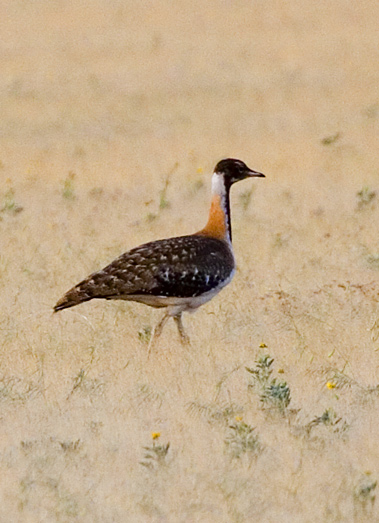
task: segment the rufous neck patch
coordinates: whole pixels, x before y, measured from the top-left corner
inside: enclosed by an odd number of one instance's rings
[[[210,209],[208,221],[206,225],[199,233],[203,235],[217,238],[227,240],[228,238],[228,227],[227,218],[225,210],[223,203],[223,198],[219,194],[215,194],[212,199]]]

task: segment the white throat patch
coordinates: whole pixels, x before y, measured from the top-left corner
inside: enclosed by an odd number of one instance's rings
[[[216,194],[221,196],[225,196],[226,192],[223,176],[215,173],[212,176],[212,194]]]
[[[227,202],[228,197],[223,176],[215,173],[213,173],[212,178],[212,195],[215,196],[215,195],[220,197],[220,202],[224,216],[225,223],[226,229],[226,240],[231,246],[230,227],[230,217],[228,213]]]

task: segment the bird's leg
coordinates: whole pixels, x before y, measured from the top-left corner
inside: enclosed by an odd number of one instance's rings
[[[174,317],[179,333],[183,345],[189,345],[190,341],[189,337],[185,332],[182,321],[182,314],[181,312],[174,316]]]
[[[158,323],[154,328],[151,336],[148,348],[148,356],[149,356],[154,345],[161,334],[164,326],[169,318],[168,312],[164,314],[164,315]]]

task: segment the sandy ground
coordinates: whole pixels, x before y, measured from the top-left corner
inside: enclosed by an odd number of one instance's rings
[[[379,508],[375,500],[379,468],[379,347],[378,280],[379,102],[378,2],[371,1],[218,1],[206,2],[5,1],[0,4],[0,293],[0,522],[302,522],[379,521]],[[268,177],[239,184],[232,191],[233,234],[238,270],[233,283],[216,298],[184,321],[192,342],[190,350],[180,345],[174,324],[167,326],[154,353],[147,359],[148,331],[161,314],[142,305],[129,303],[89,303],[53,316],[52,305],[76,282],[135,245],[160,237],[190,233],[203,227],[208,212],[211,170],[219,158],[235,156]]]

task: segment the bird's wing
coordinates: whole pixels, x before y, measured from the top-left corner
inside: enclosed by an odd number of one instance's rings
[[[144,295],[179,297],[195,297],[216,287],[229,277],[234,268],[234,257],[229,247],[225,241],[193,235],[154,241],[135,248],[125,253],[101,270],[92,274],[69,291],[63,297],[56,305],[54,309],[56,311],[96,298],[112,299],[135,295]]]

